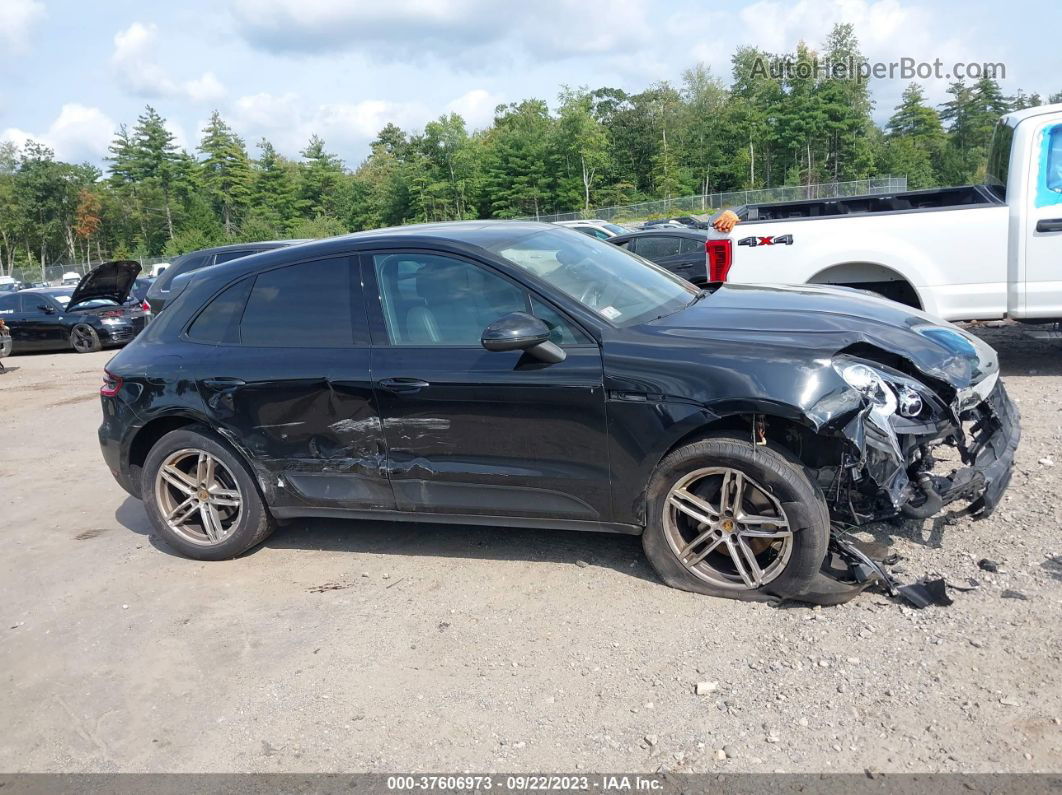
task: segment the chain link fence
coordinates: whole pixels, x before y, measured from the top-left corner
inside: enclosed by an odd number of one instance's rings
[[[845,197],[903,192],[907,189],[907,177],[890,177],[863,180],[714,193],[658,200],[633,204],[574,212],[524,217],[518,220],[535,220],[547,222],[587,219],[598,219],[614,222],[635,221],[666,217],[711,213],[721,209],[753,204]]]
[[[60,286],[65,279],[72,282],[75,273],[78,279],[107,260],[93,260],[95,261],[72,263],[54,263],[43,267],[37,266],[25,266],[21,268],[16,268],[12,274],[15,279],[27,284],[44,283],[50,286]],[[153,265],[167,263],[173,258],[160,256],[158,257],[129,257],[129,259],[139,262],[142,267],[142,275],[150,275]]]

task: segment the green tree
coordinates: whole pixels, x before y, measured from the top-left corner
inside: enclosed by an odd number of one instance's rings
[[[198,148],[203,157],[201,165],[203,185],[219,213],[226,238],[233,236],[239,219],[249,204],[253,183],[253,177],[249,160],[244,143],[221,118],[219,112],[213,111]]]
[[[298,198],[297,170],[294,165],[279,155],[271,143],[264,138],[257,145],[261,154],[254,164],[254,184],[252,194],[252,203],[255,222],[263,225],[263,229],[271,230],[259,236],[288,235],[300,216],[302,201]]]
[[[334,199],[343,174],[342,163],[338,157],[326,150],[324,140],[315,134],[311,138],[306,148],[300,152],[303,159],[303,166],[300,171],[301,179],[299,196],[303,212],[311,217],[335,211]]]
[[[551,176],[547,168],[549,144],[552,122],[545,102],[533,99],[497,108],[493,127],[489,132],[485,141],[484,164],[484,187],[490,214],[496,217],[538,216],[552,210]]]
[[[562,195],[574,193],[580,197],[583,210],[588,211],[591,207],[592,193],[605,174],[609,164],[609,141],[604,127],[594,116],[592,110],[592,97],[585,89],[573,90],[565,88],[560,95],[560,106],[556,129],[556,151],[561,171],[559,191]]]
[[[131,137],[130,167],[137,181],[156,187],[161,192],[168,238],[172,239],[174,235],[174,223],[171,203],[175,182],[181,175],[178,152],[173,135],[165,128],[165,120],[149,104],[138,118]]]

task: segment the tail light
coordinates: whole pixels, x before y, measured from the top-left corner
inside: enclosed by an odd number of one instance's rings
[[[732,262],[733,251],[731,239],[706,240],[705,246],[708,275],[709,282],[722,282],[726,281]]]
[[[123,383],[122,378],[111,373],[105,369],[103,383],[100,389],[100,395],[104,397],[115,397],[122,387]]]
[[[141,309],[144,313],[149,314],[151,313],[151,308],[147,301],[145,300],[141,302]]]
[[[108,310],[103,312],[98,315],[102,318],[119,318],[123,316],[123,312],[120,310]]]

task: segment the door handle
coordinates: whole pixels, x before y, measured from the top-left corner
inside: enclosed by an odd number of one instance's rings
[[[230,389],[246,385],[244,380],[236,378],[231,378],[221,377],[217,378],[204,379],[202,383],[207,387],[212,389],[221,390]]]
[[[1036,232],[1062,232],[1062,218],[1056,218],[1054,219],[1043,219],[1037,222]]]
[[[393,377],[381,379],[378,383],[385,390],[397,393],[411,393],[430,386],[429,382],[420,379],[409,377]]]

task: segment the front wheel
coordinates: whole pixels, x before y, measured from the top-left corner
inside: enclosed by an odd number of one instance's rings
[[[274,530],[275,524],[265,505],[257,486],[241,459],[225,442],[204,428],[195,427],[176,430],[164,435],[149,452],[142,470],[141,493],[145,508],[157,532],[167,544],[189,557],[201,560],[219,560],[233,558],[262,542]]]
[[[734,437],[710,437],[685,445],[669,454],[658,467],[649,486],[647,510],[649,514],[643,541],[646,556],[661,578],[672,587],[710,595],[749,600],[797,598],[811,586],[824,559],[829,541],[829,514],[820,492],[810,481],[801,467],[775,450]]]

